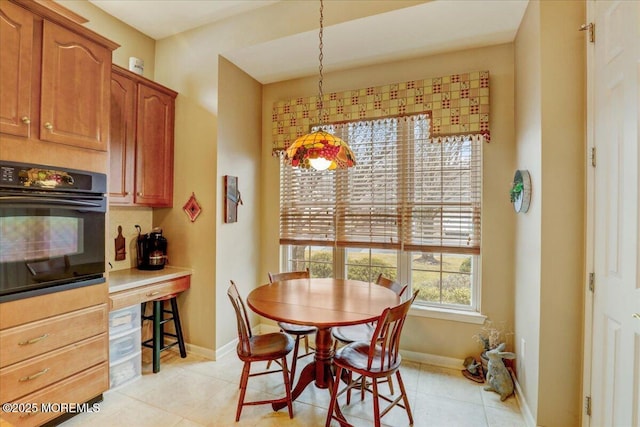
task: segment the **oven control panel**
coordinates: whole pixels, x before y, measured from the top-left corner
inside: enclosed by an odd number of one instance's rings
[[[50,166],[30,164],[23,164],[8,162],[0,162],[0,187],[9,188],[23,188],[63,190],[76,190],[100,193],[104,194],[106,191],[106,175],[92,172],[58,168]]]
[[[18,183],[17,182],[17,176],[15,172],[17,170],[13,167],[7,166],[2,165],[1,167],[0,165],[0,183],[5,184],[9,184],[9,185]]]

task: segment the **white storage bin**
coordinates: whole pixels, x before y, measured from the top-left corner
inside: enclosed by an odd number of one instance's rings
[[[126,385],[141,377],[141,351],[139,351],[134,354],[126,358],[115,363],[110,364],[110,388],[113,389]]]
[[[137,352],[141,351],[141,328],[139,327],[119,335],[111,336],[109,342],[109,349],[110,363],[116,363],[132,355]]]
[[[141,308],[139,304],[137,304],[120,310],[109,312],[109,332],[110,336],[118,335],[126,331],[140,327],[141,323]]]

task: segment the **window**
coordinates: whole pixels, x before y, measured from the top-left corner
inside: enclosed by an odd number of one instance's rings
[[[327,130],[348,141],[357,158],[357,166],[346,170],[318,171],[291,167],[282,162],[280,177],[280,241],[288,269],[300,265],[309,266],[314,276],[341,277],[373,281],[380,272],[404,283],[408,283],[419,292],[416,304],[477,310],[478,267],[480,250],[481,200],[481,141],[470,137],[449,137],[436,142],[429,138],[429,116],[423,115],[330,125]]]
[[[311,277],[329,278],[334,276],[334,258],[332,248],[320,246],[307,246],[291,245],[286,247],[287,253],[285,257],[287,264],[285,271],[301,271],[309,268]]]

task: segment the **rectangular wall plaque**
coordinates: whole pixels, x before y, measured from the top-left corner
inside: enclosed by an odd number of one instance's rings
[[[225,216],[224,221],[226,223],[232,223],[237,222],[237,209],[240,198],[238,190],[238,178],[235,176],[225,175],[224,178],[225,202],[224,209]]]

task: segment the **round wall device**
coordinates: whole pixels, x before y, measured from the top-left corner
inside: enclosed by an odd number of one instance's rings
[[[512,187],[512,197],[514,209],[517,213],[526,213],[529,209],[531,197],[531,181],[529,172],[526,170],[517,170],[514,175]],[[514,189],[518,189],[520,190],[514,193]]]

